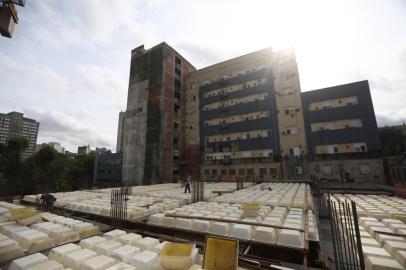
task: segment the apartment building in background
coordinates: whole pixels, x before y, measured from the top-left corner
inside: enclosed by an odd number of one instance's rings
[[[47,143],[37,144],[34,153],[38,152],[45,146],[49,146],[56,150],[59,153],[64,154],[65,152],[65,148],[58,142],[51,142]]]
[[[85,156],[91,152],[91,150],[89,145],[84,145],[86,146],[79,146],[77,152],[77,156]]]
[[[292,49],[274,51],[268,48],[244,55],[197,70],[172,48],[164,42],[148,50],[141,46],[132,51],[127,107],[123,130],[119,124],[118,141],[122,131],[123,167],[123,183],[128,184],[149,184],[175,181],[191,176],[193,180],[210,180],[231,181],[240,178],[247,180],[309,179],[313,175],[329,180],[342,180],[348,174],[357,181],[382,181],[383,175],[379,136],[371,98],[367,81],[332,87],[302,93],[295,55]]]
[[[183,176],[190,175],[195,179],[216,179],[220,177],[232,179],[238,177],[249,178],[260,177],[264,179],[275,179],[283,177],[284,171],[294,166],[300,174],[294,173],[294,178],[303,177],[303,163],[299,157],[307,153],[305,133],[301,106],[300,87],[297,67],[294,52],[290,50],[273,52],[271,48],[262,50],[229,60],[192,72],[187,82],[186,96],[185,139],[182,162]],[[282,160],[282,156],[290,157]]]
[[[28,142],[28,148],[22,152],[22,158],[25,159],[31,156],[35,151],[38,134],[39,127],[40,123],[35,120],[24,117],[24,114],[19,112],[11,112],[6,114],[0,113],[0,144],[6,144],[10,138],[20,136],[26,138]]]
[[[124,184],[132,185],[147,184],[152,184],[177,181],[179,177],[179,168],[183,123],[183,114],[185,98],[185,82],[188,75],[196,69],[175,50],[164,42],[146,50],[143,45],[132,50],[127,106],[124,123],[123,164],[122,180]]]
[[[308,145],[310,156],[310,173],[324,179],[340,179],[344,181],[346,173],[359,182],[379,183],[384,179],[384,175],[381,144],[370,91],[368,81],[360,81],[352,83],[330,87],[302,93],[302,98],[306,127]]]

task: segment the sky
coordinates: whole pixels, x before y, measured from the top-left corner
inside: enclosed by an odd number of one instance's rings
[[[362,80],[369,80],[378,126],[406,123],[406,0],[311,1],[265,0],[223,0],[28,0],[25,8],[17,7],[20,20],[11,39],[0,37],[0,112],[21,111],[26,117],[33,118],[40,122],[38,143],[57,141],[71,151],[77,151],[77,146],[90,144],[91,148],[104,147],[115,150],[118,118],[119,112],[126,109],[131,50],[143,43],[147,49],[164,40],[198,68],[267,47],[278,49],[293,47],[296,52],[302,92]]]

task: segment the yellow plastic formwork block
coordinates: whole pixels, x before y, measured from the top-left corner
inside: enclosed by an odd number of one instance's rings
[[[215,237],[207,236],[204,251],[203,265],[203,269],[208,270],[236,270],[238,266],[238,241],[230,239]]]

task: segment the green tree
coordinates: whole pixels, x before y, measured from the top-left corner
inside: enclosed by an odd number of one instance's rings
[[[6,195],[14,195],[19,194],[22,187],[22,161],[21,154],[28,146],[28,141],[23,137],[13,137],[8,140],[6,145],[1,147],[1,156],[0,158],[2,167],[0,174],[2,174],[4,178],[5,190]]]

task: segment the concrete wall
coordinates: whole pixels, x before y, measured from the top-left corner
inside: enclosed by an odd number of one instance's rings
[[[125,130],[123,153],[123,165],[122,180],[124,184],[131,185],[138,185],[142,184],[144,175],[145,152],[146,148],[147,115],[148,91],[148,80],[143,81],[130,84],[128,93],[127,110],[124,130]]]
[[[319,179],[324,179],[333,181],[343,181],[346,172],[350,173],[355,182],[358,182],[374,184],[385,184],[385,177],[383,164],[383,160],[379,158],[374,159],[357,159],[335,160],[311,161],[310,164],[311,169],[311,173]],[[361,166],[369,166],[369,172],[367,173],[361,171]],[[331,173],[325,173],[323,166],[327,166],[331,168]]]

